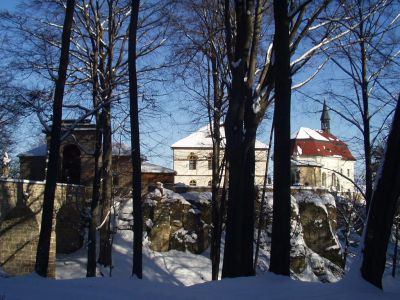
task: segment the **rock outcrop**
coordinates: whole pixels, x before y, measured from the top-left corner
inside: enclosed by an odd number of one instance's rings
[[[307,190],[294,193],[291,198],[291,269],[295,277],[307,279],[312,278],[327,282],[335,281],[343,275],[341,250],[339,242],[336,236],[336,209],[334,197],[328,193],[319,193]],[[147,194],[143,200],[144,220],[152,250],[162,252],[172,250],[189,251],[195,253],[201,253],[208,247],[211,227],[211,193],[205,192],[190,192],[178,194],[160,187],[153,192]],[[268,256],[270,246],[272,217],[272,192],[267,192],[266,197],[266,204],[263,211],[266,221],[261,228],[266,229],[262,240],[264,252]],[[259,210],[260,206],[259,200],[255,207]]]
[[[294,193],[291,197],[291,269],[294,276],[309,280],[310,276],[317,278],[321,281],[326,282],[332,282],[343,276],[342,263],[341,247],[336,235],[336,207],[334,197],[328,193],[318,193],[306,190]],[[266,218],[266,237],[264,241],[268,254],[270,248],[272,216],[272,193],[266,193],[266,201],[263,213]]]
[[[152,250],[162,252],[174,249],[184,251],[189,251],[195,253],[201,253],[209,246],[209,238],[211,218],[211,205],[210,203],[211,193],[193,193],[178,194],[168,190],[158,187],[155,191],[147,194],[144,199],[143,204],[144,220],[149,239],[151,243],[150,246]]]

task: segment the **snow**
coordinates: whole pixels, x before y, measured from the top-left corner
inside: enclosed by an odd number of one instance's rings
[[[149,163],[150,162],[142,162],[141,169],[142,172],[145,173],[175,173],[175,171],[171,169],[157,165]]]
[[[261,104],[260,103],[261,99],[262,98],[258,97],[254,99],[252,106],[253,112],[254,114],[258,114],[260,112],[261,108]]]
[[[312,139],[322,141],[329,141],[328,139],[323,136],[315,130],[308,128],[304,127],[300,127],[300,129],[296,132],[291,135],[291,139]]]
[[[297,145],[297,154],[302,155],[302,148],[301,147]]]
[[[102,270],[97,278],[85,278],[86,258],[86,249],[84,248],[74,253],[57,257],[57,280],[45,279],[33,274],[27,276],[7,278],[0,268],[0,300],[34,299],[84,300],[91,299],[102,300],[114,298],[119,300],[138,299],[202,299],[269,299],[273,300],[282,299],[312,299],[327,300],[348,299],[379,300],[400,299],[400,288],[399,279],[384,277],[384,292],[378,289],[361,279],[358,269],[353,269],[349,276],[336,283],[324,284],[317,282],[304,282],[266,272],[259,271],[257,276],[211,281],[211,263],[209,257],[209,250],[200,255],[175,250],[162,253],[152,251],[149,247],[149,241],[145,235],[143,245],[143,281],[131,276],[132,258],[132,247],[133,233],[129,230],[119,230],[114,239],[113,250],[113,262],[112,277],[109,277],[109,270]],[[316,277],[311,269],[326,268],[330,261],[320,258],[316,253],[310,252],[309,256],[314,264],[295,277],[305,280],[316,281]],[[197,237],[191,233],[181,232],[183,238],[195,241]],[[267,207],[272,206],[272,193],[267,193]],[[300,245],[303,241],[300,233],[294,242]],[[295,200],[292,196],[292,203],[294,211],[298,210]],[[330,281],[334,280],[332,273],[328,273],[326,280]],[[264,261],[260,260],[264,270],[267,268]],[[319,201],[328,203],[332,199],[324,199]],[[192,195],[193,198],[201,198],[200,195]],[[171,192],[166,192],[171,196],[176,195]],[[129,203],[126,207],[132,207]],[[292,226],[299,226],[293,223]]]
[[[186,205],[190,205],[190,203],[181,195],[172,191],[165,189],[164,189],[166,196],[166,197],[161,199],[161,202],[175,202],[179,201],[181,204]],[[148,196],[151,197],[151,195]]]
[[[20,157],[29,157],[42,156],[46,156],[47,154],[47,146],[46,144],[42,144],[32,149],[27,151],[28,152],[21,153],[17,156]]]
[[[336,207],[335,197],[330,193],[325,193],[321,195],[320,194],[320,198],[322,202],[324,205],[328,205],[334,207]]]
[[[212,140],[210,130],[208,124],[195,132],[184,138],[172,144],[171,148],[212,148]],[[267,149],[268,147],[267,145],[257,140],[256,139],[255,145],[255,149]],[[220,129],[221,136],[223,140],[222,143],[222,147],[225,148],[225,131],[223,126],[221,126]]]
[[[218,299],[272,299],[308,299],[331,300],[343,299],[384,300],[400,299],[400,285],[398,280],[387,276],[384,281],[384,291],[377,289],[354,274],[336,283],[326,284],[315,282],[303,282],[265,272],[253,277],[247,277],[223,280],[211,282],[211,265],[208,251],[201,255],[196,255],[188,252],[172,251],[161,253],[150,251],[145,237],[143,252],[143,281],[131,276],[132,250],[132,231],[122,230],[115,236],[114,243],[112,277],[108,277],[108,273],[103,270],[104,277],[90,278],[85,278],[86,250],[82,249],[70,255],[58,256],[57,261],[57,280],[45,279],[33,274],[27,276],[6,278],[0,274],[0,298],[5,300],[32,299],[85,300],[89,299],[104,300],[113,298],[118,300],[139,299],[153,300],[162,299]],[[308,267],[299,277],[313,279],[313,273]],[[319,265],[328,262],[316,259],[313,268],[324,267]]]
[[[190,208],[188,212],[194,214],[201,214],[201,211],[197,209],[191,208],[191,210]]]
[[[326,300],[349,299],[378,300],[400,299],[400,286],[398,281],[390,278],[385,278],[385,291],[380,290],[357,277],[347,278],[335,284],[327,284],[296,281],[284,276],[279,276],[268,272],[258,276],[229,279],[208,283],[210,270],[209,260],[203,256],[197,256],[176,251],[172,251],[162,254],[145,252],[144,269],[144,279],[140,280],[130,276],[130,261],[116,261],[123,264],[126,274],[122,274],[116,271],[120,266],[116,265],[113,277],[60,280],[43,279],[36,275],[13,278],[0,278],[0,294],[5,300],[32,299],[86,300],[91,299],[102,300],[114,298],[119,300],[132,299],[208,299],[272,299],[313,299]]]
[[[211,200],[212,194],[211,192],[185,192],[187,193],[183,193],[180,195],[190,202],[202,204],[209,204]]]
[[[330,199],[327,197],[323,199],[321,198],[316,194],[310,191],[302,191],[296,195],[296,198],[298,202],[312,203],[316,206],[319,207],[324,210],[327,215],[328,213],[327,209],[325,205]],[[329,203],[331,206],[332,204],[331,202],[330,202]],[[335,205],[333,201],[333,205],[334,207]]]

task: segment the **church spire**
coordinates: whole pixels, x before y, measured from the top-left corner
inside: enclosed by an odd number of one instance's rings
[[[326,105],[325,100],[324,101],[323,108],[320,120],[321,122],[321,130],[325,132],[330,133],[330,120],[329,111]]]

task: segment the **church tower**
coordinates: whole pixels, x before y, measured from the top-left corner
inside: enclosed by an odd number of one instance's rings
[[[326,105],[325,101],[324,100],[323,108],[320,120],[321,122],[321,130],[325,132],[330,133],[330,120],[329,111]]]

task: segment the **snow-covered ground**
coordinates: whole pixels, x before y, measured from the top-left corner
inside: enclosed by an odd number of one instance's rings
[[[144,242],[143,253],[143,276],[146,281],[165,283],[169,283],[178,286],[187,286],[211,280],[210,268],[211,268],[210,260],[208,257],[209,253],[206,252],[202,255],[195,255],[191,253],[173,250],[163,253],[152,251],[147,245],[147,237]],[[111,271],[111,277],[120,279],[130,277],[132,270],[132,231],[122,230],[114,238],[113,267]],[[86,251],[83,249],[70,255],[66,255],[58,256],[56,276],[57,279],[73,279],[84,278],[86,275]],[[110,277],[110,270],[108,269],[101,270],[99,276]]]
[[[230,279],[226,279],[211,283],[211,263],[208,250],[200,256],[188,252],[172,251],[161,253],[150,250],[146,237],[144,241],[143,254],[143,281],[131,276],[132,260],[132,232],[128,230],[120,230],[115,236],[113,246],[113,268],[110,275],[110,269],[100,270],[97,278],[85,278],[86,272],[86,252],[84,248],[72,254],[57,256],[57,263],[56,280],[42,278],[34,274],[22,277],[12,277],[6,278],[0,269],[0,300],[35,299],[45,300],[50,299],[68,300],[89,299],[101,300],[106,299],[144,299],[148,300],[157,299],[199,299],[203,300],[214,299],[317,299],[322,300],[335,299],[361,299],[365,300],[378,299],[400,299],[400,279],[394,279],[389,276],[385,278],[383,292],[362,280],[354,269],[342,280],[336,283],[326,284],[318,282],[304,282],[266,272],[268,259],[264,250],[260,249],[259,274],[254,277]],[[317,280],[309,269],[306,273],[298,277],[304,280]],[[126,215],[125,209],[132,205],[125,205],[118,209],[119,214]],[[125,226],[118,224],[120,228]]]
[[[147,246],[145,241],[143,267],[144,280],[139,280],[130,276],[132,261],[132,237],[130,231],[121,231],[115,238],[114,245],[112,277],[109,277],[108,271],[102,270],[104,277],[90,278],[85,278],[86,254],[84,249],[73,254],[58,257],[57,266],[57,280],[45,279],[33,274],[29,276],[10,278],[0,278],[0,300],[35,299],[58,299],[63,300],[94,299],[98,300],[105,299],[202,299],[319,299],[323,300],[332,299],[361,299],[365,300],[376,299],[400,299],[400,280],[389,277],[385,278],[384,292],[361,280],[358,276],[350,275],[338,283],[328,284],[296,281],[292,279],[267,273],[263,273],[254,277],[230,279],[226,279],[216,282],[210,282],[211,265],[207,253],[200,255],[175,251],[163,253],[152,252]]]

